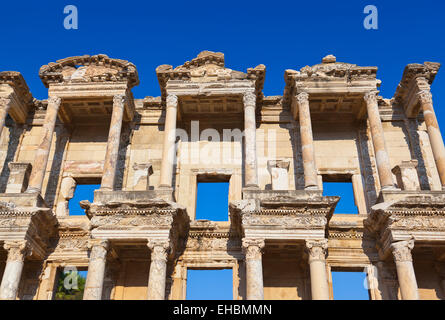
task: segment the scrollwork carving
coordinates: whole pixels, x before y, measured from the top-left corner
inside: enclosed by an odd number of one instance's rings
[[[8,252],[7,261],[22,262],[23,262],[26,256],[31,254],[31,248],[28,242],[29,241],[24,240],[22,241],[5,241],[4,245],[4,249]]]
[[[243,101],[244,107],[248,107],[251,106],[255,107],[256,105],[256,96],[253,92],[247,91],[249,92],[244,93],[243,97]]]
[[[328,246],[328,240],[326,239],[322,239],[320,240],[306,240],[305,244],[306,246],[306,250],[309,256],[309,262],[316,261],[323,261],[325,260]]]
[[[414,239],[413,239],[406,241],[402,241],[391,244],[391,248],[394,258],[395,262],[412,262],[412,258],[411,251],[414,247]]]
[[[167,106],[170,107],[177,107],[178,103],[178,97],[176,95],[172,94],[168,94],[166,101]]]
[[[265,240],[263,239],[254,239],[244,238],[242,241],[242,245],[244,253],[246,257],[246,259],[259,260],[262,258],[262,253],[265,246]]]
[[[152,239],[148,240],[147,245],[151,251],[151,260],[154,261],[167,261],[167,256],[171,247],[170,241],[166,239],[166,240],[165,240]]]

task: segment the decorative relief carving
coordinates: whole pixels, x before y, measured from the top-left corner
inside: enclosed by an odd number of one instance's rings
[[[123,108],[126,102],[126,96],[122,94],[118,94],[113,96],[113,107],[118,107]]]
[[[309,94],[305,92],[302,92],[297,95],[296,94],[296,98],[298,102],[300,105],[306,103],[310,102],[309,101]]]
[[[243,94],[243,101],[244,107],[252,106],[255,107],[256,105],[256,96],[254,92],[248,91]]]
[[[378,91],[369,91],[371,92],[367,92],[364,96],[364,99],[368,105],[374,104],[372,105],[377,105],[378,101]]]
[[[8,251],[7,261],[11,261],[23,262],[26,256],[31,254],[31,248],[28,242],[29,241],[24,240],[22,241],[5,241],[3,246],[6,251]]]
[[[5,108],[10,104],[11,100],[11,99],[3,97],[0,97],[0,108]]]
[[[48,106],[53,106],[57,108],[60,106],[61,102],[62,101],[60,97],[54,96],[52,96],[48,98]]]
[[[177,107],[178,103],[178,97],[176,95],[172,94],[168,94],[167,98],[166,103],[168,107]]]
[[[412,262],[412,258],[411,251],[414,247],[415,240],[411,239],[413,240],[397,242],[392,244],[391,243],[391,248],[394,258],[396,262]]]
[[[432,104],[433,102],[432,97],[432,93],[428,90],[423,90],[418,93],[419,99],[422,105],[423,104]]]
[[[327,239],[324,239],[320,240],[305,240],[306,250],[309,255],[309,262],[316,261],[323,261],[325,260],[328,246],[328,241]]]
[[[312,227],[312,228],[319,227],[325,227],[327,223],[327,218],[323,216],[304,215],[298,216],[281,216],[265,215],[247,214],[243,214],[242,221],[244,225],[281,225],[285,227],[303,228],[307,228]]]
[[[109,247],[109,242],[108,240],[96,239],[90,239],[88,243],[88,248],[91,249],[90,258],[90,260],[97,260],[95,259],[105,260]]]
[[[170,251],[171,245],[170,240],[166,239],[165,240],[153,239],[149,239],[147,243],[147,245],[151,251],[151,260],[154,261],[161,261],[166,262],[168,253]]]
[[[243,240],[242,238],[242,245],[243,251],[246,257],[246,260],[261,260],[262,258],[262,253],[265,246],[265,240],[263,239],[244,238]]]

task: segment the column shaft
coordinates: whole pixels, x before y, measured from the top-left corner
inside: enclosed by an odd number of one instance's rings
[[[299,115],[300,133],[301,139],[302,153],[305,185],[305,189],[318,189],[317,172],[315,160],[315,154],[313,142],[313,135],[310,112],[309,98],[309,94],[304,92],[297,95]]]
[[[101,184],[101,189],[104,190],[111,191],[114,189],[114,185],[116,174],[116,169],[118,157],[121,133],[122,124],[124,112],[125,104],[125,95],[115,95],[113,101],[113,108],[109,131],[103,174]]]
[[[41,139],[39,145],[37,149],[29,182],[27,193],[41,192],[42,187],[47,165],[56,122],[57,118],[58,111],[61,104],[61,99],[58,97],[50,97],[48,100],[48,104],[45,117],[44,123],[42,128]]]
[[[306,249],[309,255],[310,275],[311,282],[311,286],[312,300],[330,300],[329,292],[329,288],[327,276],[326,271],[326,262],[325,258],[328,245],[327,240],[307,240],[306,243]]]
[[[431,92],[426,90],[419,93],[421,106],[423,111],[425,122],[427,129],[431,145],[432,150],[436,165],[442,185],[442,189],[445,189],[445,149],[443,140],[433,106],[432,96]]]
[[[3,131],[3,129],[5,125],[5,121],[8,113],[11,106],[11,100],[7,98],[0,97],[0,138]]]
[[[407,241],[403,241],[394,243],[390,246],[394,257],[401,294],[403,300],[419,300],[419,295],[417,283],[413,265],[411,251],[414,247],[414,240]]]
[[[176,133],[177,117],[178,97],[175,95],[168,95],[166,105],[166,114],[164,130],[164,137],[162,159],[160,178],[160,187],[165,188],[172,188],[173,172],[175,156],[175,145]]]
[[[264,287],[263,280],[262,257],[262,251],[265,245],[264,239],[243,239],[243,247],[246,258],[246,282],[247,300],[264,300]]]
[[[245,187],[258,188],[258,174],[257,163],[256,140],[256,96],[254,92],[248,92],[243,95],[244,111],[244,125],[245,141],[244,145],[245,169]]]
[[[109,242],[106,240],[92,240],[89,245],[91,249],[89,265],[88,270],[83,299],[86,300],[101,300],[102,296],[105,273],[107,252],[109,247]]]
[[[371,129],[372,138],[377,166],[377,169],[382,189],[395,188],[395,186],[392,175],[390,162],[388,154],[384,137],[384,133],[382,125],[378,108],[377,92],[368,92],[364,97],[367,105],[367,109],[368,117]]]
[[[15,300],[17,296],[19,286],[24,264],[24,260],[27,252],[27,245],[26,241],[19,241],[17,242],[5,242],[4,247],[8,252],[7,263],[4,271],[2,280],[0,288],[0,300]]]
[[[149,274],[148,291],[148,300],[165,300],[166,280],[167,263],[167,259],[168,251],[170,247],[169,241],[165,240],[158,241],[152,240],[148,242],[148,246],[151,251],[151,261]]]

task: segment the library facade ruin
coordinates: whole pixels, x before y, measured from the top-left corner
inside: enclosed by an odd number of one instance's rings
[[[284,71],[283,96],[265,96],[262,91],[267,69],[262,65],[241,72],[226,68],[223,53],[203,51],[195,58],[177,67],[162,65],[156,69],[161,97],[133,98],[132,89],[140,83],[135,64],[103,55],[69,57],[41,67],[39,75],[48,90],[48,100],[38,100],[33,97],[22,75],[11,71],[0,72],[0,280],[0,299],[53,300],[61,270],[69,266],[88,272],[83,299],[186,299],[187,270],[231,269],[233,273],[233,299],[263,299],[318,300],[333,299],[332,271],[366,271],[370,300],[445,299],[445,148],[434,111],[430,87],[440,67],[440,63],[409,64],[392,99],[380,97],[376,68],[338,62],[335,56],[328,55],[316,66]],[[196,219],[197,185],[201,182],[229,182],[227,222]],[[324,182],[351,183],[358,214],[343,214],[335,211],[340,197],[323,195]],[[98,183],[93,201],[81,200],[84,215],[71,215],[69,204],[78,186]]]

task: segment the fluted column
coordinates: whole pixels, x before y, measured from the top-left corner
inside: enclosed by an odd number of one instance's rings
[[[4,243],[4,247],[8,252],[6,266],[3,275],[0,288],[0,300],[15,300],[17,295],[24,264],[24,260],[29,251],[28,245],[26,241],[7,241]]]
[[[413,265],[411,251],[414,247],[414,240],[407,241],[403,241],[394,243],[391,246],[391,248],[396,266],[397,271],[397,275],[400,288],[401,294],[403,300],[419,300],[419,295],[417,283]]]
[[[262,252],[265,246],[265,242],[264,239],[249,239],[245,238],[242,242],[244,253],[245,253],[246,269],[247,300],[264,300],[263,270],[262,265]]]
[[[8,113],[11,106],[11,99],[2,97],[0,97],[0,138],[5,125],[5,121]]]
[[[329,292],[329,288],[327,276],[326,271],[326,251],[328,247],[328,241],[325,239],[321,240],[306,240],[306,248],[309,258],[311,286],[312,300],[330,300]]]
[[[47,165],[56,122],[59,108],[61,104],[61,98],[57,97],[51,97],[48,99],[48,103],[44,123],[42,128],[41,139],[38,147],[36,153],[35,159],[34,159],[32,171],[30,176],[29,185],[26,192],[29,193],[37,192],[41,192],[42,187]]]
[[[364,98],[366,102],[367,106],[367,111],[371,129],[372,139],[375,153],[377,168],[381,186],[382,189],[388,189],[395,188],[395,186],[392,175],[390,162],[388,154],[384,137],[384,133],[378,108],[378,104],[377,97],[378,92],[372,91],[365,94]]]
[[[176,131],[177,119],[178,97],[172,94],[168,94],[166,102],[166,113],[164,131],[164,137],[162,159],[160,178],[160,188],[171,188],[172,186],[173,171],[175,155],[175,147]]]
[[[315,155],[313,139],[313,135],[310,112],[309,97],[309,93],[303,92],[296,96],[298,104],[299,118],[302,153],[305,185],[305,189],[318,189],[317,172],[315,160]]]
[[[109,246],[109,240],[102,240],[96,239],[89,242],[90,254],[89,261],[88,270],[83,299],[86,300],[101,300],[102,296],[105,273],[106,263],[106,259]]]
[[[114,189],[114,185],[116,174],[116,169],[118,157],[120,140],[121,136],[121,131],[124,112],[125,106],[125,95],[115,95],[113,99],[113,107],[111,120],[110,125],[105,159],[104,164],[104,169],[102,177],[101,185],[101,189],[107,191],[111,191]]]
[[[428,90],[420,91],[419,96],[421,107],[423,111],[425,122],[427,129],[430,141],[433,154],[443,190],[445,190],[445,149],[443,140],[433,106],[432,93]]]
[[[247,92],[243,95],[244,113],[244,124],[245,142],[244,146],[245,168],[245,186],[249,188],[258,188],[258,174],[257,163],[256,140],[256,96],[254,92]]]
[[[149,240],[147,244],[151,252],[151,261],[149,274],[148,289],[148,300],[165,300],[166,281],[167,261],[168,252],[170,248],[170,244],[169,240]]]

